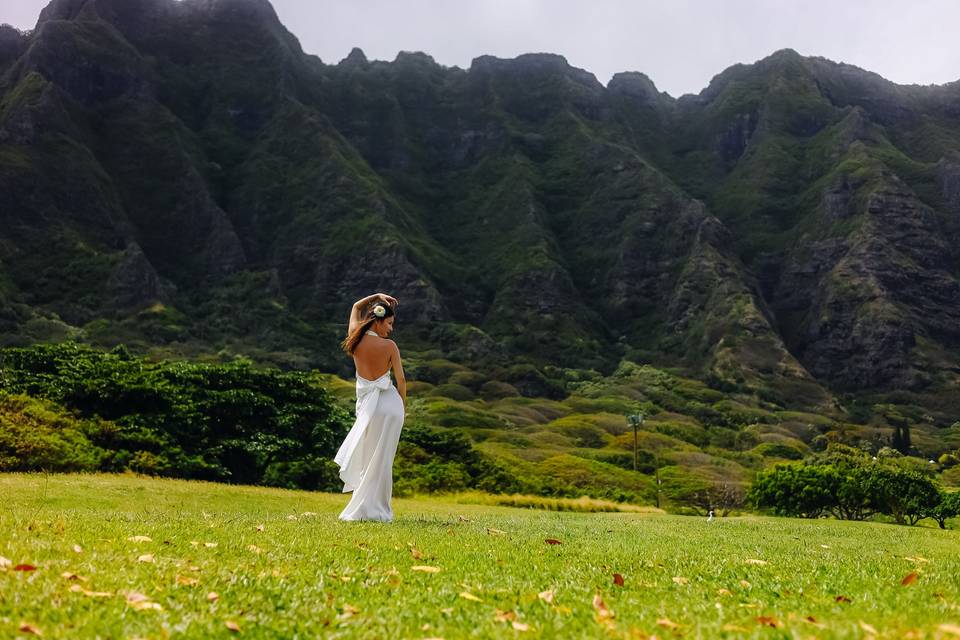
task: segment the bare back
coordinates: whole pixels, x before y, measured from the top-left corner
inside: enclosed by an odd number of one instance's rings
[[[394,365],[394,356],[398,351],[395,343],[391,340],[372,335],[365,335],[355,349],[353,354],[356,370],[358,375],[368,380],[375,380],[385,374]]]

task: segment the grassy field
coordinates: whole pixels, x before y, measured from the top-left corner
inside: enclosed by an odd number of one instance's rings
[[[0,637],[90,638],[245,637],[284,638],[473,638],[702,637],[773,638],[960,637],[960,532],[923,527],[751,517],[714,520],[657,513],[588,513],[556,512],[457,502],[457,497],[394,499],[394,523],[340,523],[336,517],[348,496],[124,476],[0,474]]]

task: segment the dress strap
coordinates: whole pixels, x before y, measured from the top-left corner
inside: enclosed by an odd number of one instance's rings
[[[379,334],[372,330],[367,330],[366,333],[368,335],[373,335],[379,337]]]

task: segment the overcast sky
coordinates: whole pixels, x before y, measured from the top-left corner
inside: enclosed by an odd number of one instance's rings
[[[424,51],[441,64],[466,68],[474,57],[485,54],[509,58],[526,52],[549,52],[563,54],[572,65],[589,70],[604,84],[617,71],[642,71],[671,96],[699,92],[717,73],[737,62],[750,63],[789,46],[804,55],[815,55],[860,66],[901,84],[939,84],[960,79],[960,0],[564,0],[272,0],[281,20],[299,39],[305,51],[317,55],[328,63],[337,63],[356,45],[371,59],[393,60],[399,50]],[[0,0],[0,20],[23,29],[32,28],[46,0]]]

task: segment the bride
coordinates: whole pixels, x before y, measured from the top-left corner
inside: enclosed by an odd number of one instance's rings
[[[392,467],[405,414],[406,398],[406,385],[398,346],[387,337],[392,333],[398,301],[388,294],[376,293],[353,303],[347,335],[341,346],[353,357],[356,368],[356,420],[334,458],[340,469],[339,474],[344,483],[343,492],[353,492],[352,498],[338,517],[342,520],[367,520],[392,521]],[[396,387],[390,382],[391,369],[396,380]]]

